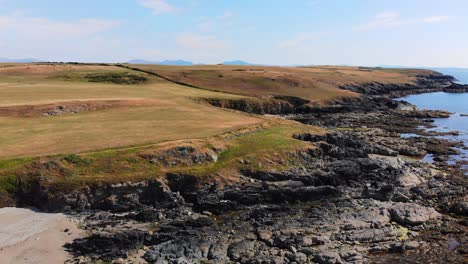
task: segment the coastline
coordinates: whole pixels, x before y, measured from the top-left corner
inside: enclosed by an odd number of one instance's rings
[[[293,135],[296,139],[309,142],[315,146],[293,156],[298,164],[286,171],[242,171],[241,182],[221,187],[188,174],[170,174],[165,180],[91,186],[69,192],[37,188],[34,193],[24,195],[46,197],[34,205],[53,211],[62,211],[81,219],[84,230],[91,231],[91,236],[78,239],[66,245],[76,259],[109,260],[131,257],[138,253],[149,263],[206,260],[211,262],[234,261],[247,264],[254,257],[267,263],[305,262],[309,257],[320,263],[356,263],[371,262],[390,263],[396,259],[459,262],[467,256],[467,222],[468,205],[466,201],[467,181],[458,168],[447,163],[447,157],[460,145],[443,139],[423,137],[430,134],[421,127],[429,127],[431,118],[448,116],[447,112],[416,109],[407,103],[394,100],[397,96],[435,91],[468,91],[468,86],[453,84],[453,78],[446,77],[422,78],[417,85],[397,87],[378,84],[343,87],[363,94],[361,99],[337,101],[333,106],[314,108],[303,108],[284,117],[304,123],[326,127],[330,131],[324,135],[305,134]],[[429,164],[415,160],[429,153],[437,162]],[[413,133],[423,136],[415,138],[400,138],[401,133]],[[51,198],[61,197],[60,202]]]
[[[425,132],[435,132],[444,133],[447,135],[436,135],[432,136],[435,137],[452,141],[462,141],[464,145],[457,148],[458,154],[452,155],[451,154],[447,162],[451,165],[459,164],[465,175],[468,175],[468,168],[466,163],[468,159],[468,132],[466,124],[468,124],[468,120],[462,114],[466,112],[463,103],[465,97],[468,98],[467,94],[453,95],[439,92],[399,98],[398,100],[405,100],[416,105],[420,108],[433,110],[443,108],[444,103],[446,105],[445,109],[453,113],[448,118],[430,119],[433,120],[431,127],[426,128]],[[435,105],[431,102],[437,99],[438,101]],[[418,136],[409,134],[408,137]],[[432,161],[428,156],[427,160]],[[458,95],[460,99],[456,99]]]

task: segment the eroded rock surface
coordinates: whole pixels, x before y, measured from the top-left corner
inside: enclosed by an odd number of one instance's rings
[[[450,256],[454,263],[461,262],[465,256],[466,236],[467,227],[458,220],[465,213],[463,199],[467,191],[466,187],[434,167],[430,169],[427,164],[400,156],[397,151],[375,142],[370,142],[366,137],[354,132],[338,132],[322,136],[308,135],[295,135],[300,139],[314,142],[319,148],[302,155],[308,155],[303,166],[282,172],[256,171],[244,171],[242,183],[220,187],[215,184],[204,185],[191,175],[167,175],[168,185],[142,183],[141,186],[153,186],[146,191],[153,191],[152,200],[142,195],[133,196],[133,210],[128,208],[121,213],[123,207],[128,206],[128,195],[136,192],[131,185],[121,185],[120,194],[112,197],[114,202],[98,214],[85,213],[81,215],[86,228],[94,234],[90,237],[76,241],[67,247],[78,256],[85,256],[89,259],[129,259],[136,254],[149,263],[230,263],[360,263],[375,262],[377,256],[394,256],[404,254],[424,254],[434,249],[440,250],[451,240],[454,247]],[[426,237],[428,233],[435,235],[450,234],[450,240],[436,242]],[[117,189],[110,189],[101,195],[115,195]],[[89,209],[102,208],[94,205]],[[86,198],[90,201],[97,198]]]

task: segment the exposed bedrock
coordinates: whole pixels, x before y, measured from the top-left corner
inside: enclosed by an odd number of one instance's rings
[[[394,98],[402,97],[407,95],[424,93],[437,92],[444,91],[442,92],[457,93],[468,92],[468,85],[463,85],[455,83],[456,79],[454,77],[447,75],[420,75],[414,84],[383,84],[378,82],[355,85],[345,85],[340,88],[350,90],[361,94],[372,95],[385,95]]]
[[[326,106],[312,106],[309,101],[301,98],[289,96],[273,96],[266,98],[261,98],[251,99],[247,98],[235,99],[226,99],[208,98],[203,100],[214,106],[238,110],[250,113],[259,114],[272,114],[279,115],[296,114],[329,113],[369,112],[395,110],[410,110],[403,113],[410,116],[421,118],[448,117],[449,113],[444,111],[424,111],[418,110],[413,106],[406,102],[396,101],[391,99],[414,94],[418,94],[432,92],[442,92],[457,93],[468,92],[468,85],[457,84],[454,77],[446,75],[429,75],[425,76],[418,76],[417,80],[413,83],[403,84],[386,84],[375,82],[371,83],[344,85],[339,88],[349,90],[363,95],[358,98],[343,98],[328,102]]]
[[[225,186],[202,182],[196,177],[185,174],[168,174],[165,183],[140,183],[141,192],[135,192],[132,185],[108,186],[101,190],[91,188],[86,197],[91,210],[82,214],[84,227],[93,233],[90,237],[76,241],[66,247],[78,258],[101,259],[132,258],[138,251],[148,263],[224,263],[228,262],[249,263],[360,263],[373,262],[378,255],[380,261],[385,262],[385,257],[394,254],[425,254],[434,250],[443,251],[446,246],[445,234],[450,234],[450,239],[457,243],[448,258],[455,263],[461,262],[466,253],[466,227],[459,221],[466,213],[466,183],[464,179],[445,174],[426,164],[404,158],[395,150],[378,142],[371,142],[366,137],[354,132],[340,132],[318,136],[309,134],[295,135],[296,138],[313,142],[318,147],[302,152],[303,164],[286,171],[243,171],[241,183]],[[439,237],[438,243],[424,236],[427,232]],[[96,200],[113,201],[104,207]],[[430,261],[437,262],[443,259],[431,256]]]

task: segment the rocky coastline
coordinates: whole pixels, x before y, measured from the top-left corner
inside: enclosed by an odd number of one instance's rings
[[[64,212],[79,220],[82,226],[90,235],[65,246],[75,257],[69,263],[84,263],[100,260],[119,263],[304,263],[463,263],[468,257],[468,180],[457,166],[447,164],[448,156],[457,153],[456,148],[467,148],[461,143],[427,137],[430,133],[423,128],[432,126],[430,118],[450,116],[446,111],[421,111],[408,103],[393,100],[406,95],[438,91],[453,92],[468,92],[468,87],[454,83],[453,76],[421,76],[415,85],[388,85],[376,83],[342,88],[362,94],[359,99],[337,101],[325,107],[311,107],[294,98],[272,98],[266,107],[232,102],[210,101],[213,105],[262,114],[274,114],[303,123],[330,128],[326,135],[298,134],[293,138],[312,143],[314,147],[294,154],[298,165],[285,171],[241,171],[241,181],[228,185],[206,182],[192,175],[172,173],[160,180],[89,186],[71,191],[46,189],[38,180],[16,196],[18,206],[35,206],[44,210]],[[427,154],[433,155],[435,163],[429,164],[420,160]],[[419,137],[401,138],[401,133],[414,133]]]

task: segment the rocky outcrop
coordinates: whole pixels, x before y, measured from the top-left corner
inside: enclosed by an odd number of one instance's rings
[[[172,207],[177,206],[182,199],[178,193],[171,192],[169,188],[163,182],[157,181],[129,182],[114,184],[100,184],[90,185],[69,190],[58,189],[52,186],[47,188],[47,182],[41,182],[41,179],[32,179],[27,184],[28,186],[23,187],[18,195],[18,205],[23,206],[34,206],[41,209],[54,212],[81,212],[91,210],[102,210],[116,212],[126,212],[147,207],[148,206],[159,208],[160,207]]]
[[[150,152],[141,154],[142,157],[147,160],[151,163],[157,165],[161,165],[165,167],[186,166],[200,164],[212,163],[217,161],[220,149],[197,148],[193,146],[189,145],[182,145],[171,148],[154,152]]]
[[[440,92],[440,91],[452,93],[468,92],[468,86],[455,83],[456,79],[454,77],[447,75],[422,75],[417,77],[416,81],[414,83],[402,84],[383,84],[378,82],[355,85],[345,85],[340,88],[352,91],[362,94],[376,96],[376,95],[380,96],[384,95],[393,98],[401,97],[413,94],[417,94],[435,92]]]
[[[256,114],[288,114],[295,113],[296,106],[293,104],[287,101],[276,99],[224,99],[208,98],[203,100],[214,106],[217,107],[232,109],[246,112]]]
[[[195,262],[216,263],[236,262],[241,263],[361,263],[372,262],[374,254],[379,254],[380,258],[409,251],[413,254],[422,254],[433,249],[442,250],[440,245],[420,236],[421,232],[439,233],[460,231],[452,237],[459,243],[452,258],[455,262],[463,259],[463,247],[467,242],[463,234],[466,227],[460,226],[457,221],[439,213],[449,211],[461,216],[465,213],[463,199],[467,190],[465,185],[444,176],[440,172],[427,167],[425,163],[409,160],[401,157],[398,150],[401,146],[378,139],[377,134],[383,131],[368,134],[355,132],[336,132],[323,135],[301,134],[294,137],[314,143],[317,147],[302,154],[308,156],[301,165],[286,171],[242,171],[243,179],[240,183],[223,186],[205,183],[195,176],[184,174],[167,174],[167,187],[158,183],[147,189],[153,195],[147,196],[139,195],[132,207],[128,207],[128,195],[133,191],[129,185],[108,187],[109,191],[93,191],[89,193],[107,193],[100,198],[116,193],[112,203],[107,203],[107,207],[98,207],[99,203],[93,203],[83,222],[83,227],[94,234],[67,246],[77,258],[109,260],[132,257],[137,250],[148,263],[191,263]],[[147,182],[139,186],[149,186]]]

